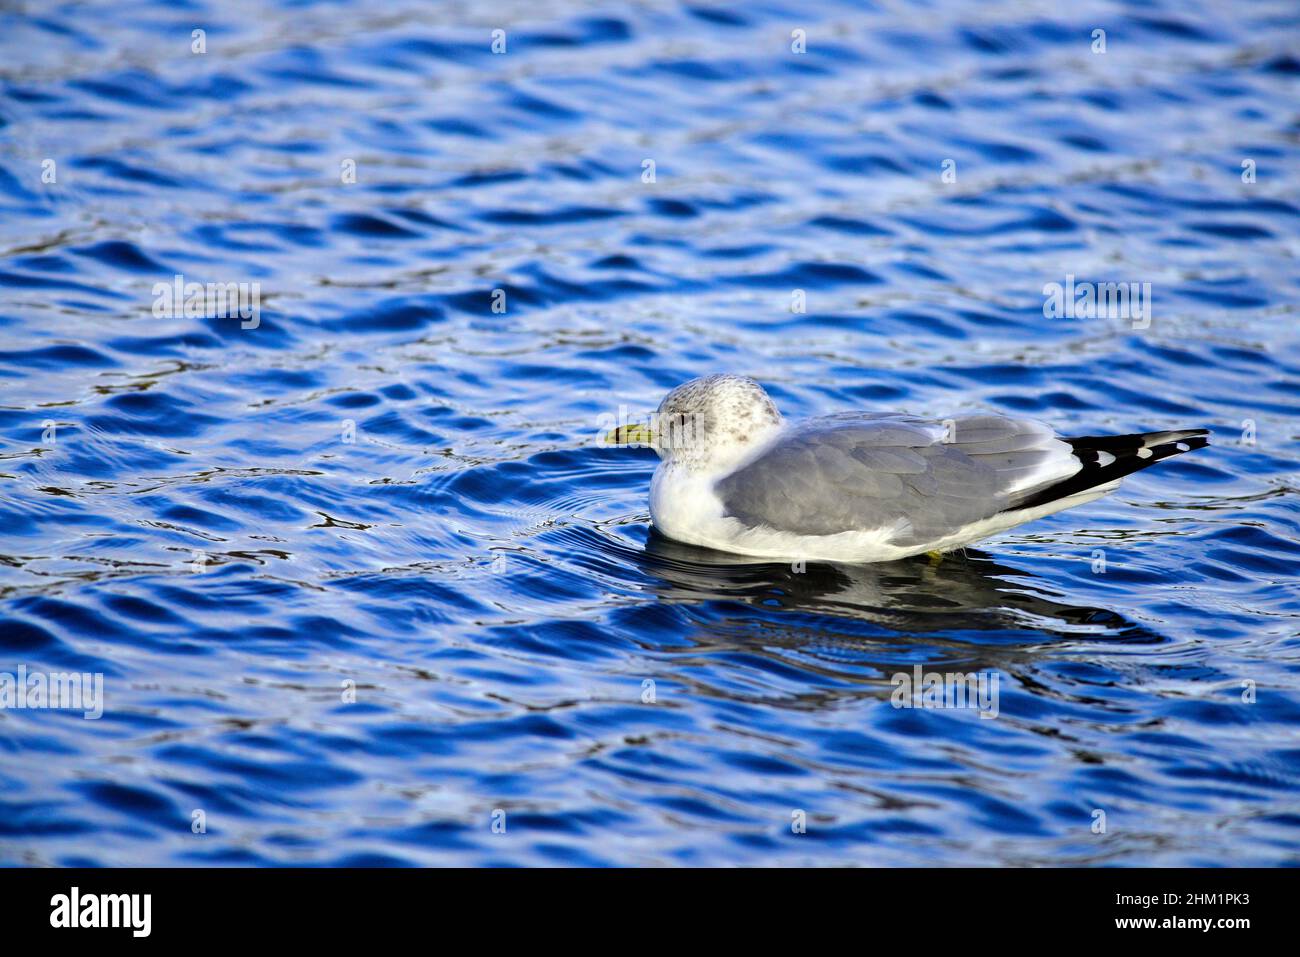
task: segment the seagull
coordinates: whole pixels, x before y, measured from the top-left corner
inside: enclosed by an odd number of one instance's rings
[[[936,420],[898,413],[848,412],[788,424],[760,383],[744,375],[720,374],[690,380],[669,392],[648,425],[624,425],[605,436],[608,446],[652,446],[661,458],[649,488],[652,525],[670,539],[740,555],[786,561],[877,562],[954,550],[1041,517],[1094,500],[1118,487],[1122,478],[1168,457],[1207,446],[1207,429],[1194,429],[1105,436],[1061,437],[1042,423],[994,414],[971,414]]]

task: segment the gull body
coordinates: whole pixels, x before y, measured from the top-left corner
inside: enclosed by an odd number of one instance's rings
[[[679,541],[751,557],[859,563],[894,560],[921,553],[956,549],[1037,518],[1096,499],[1118,487],[1120,479],[1163,458],[1206,445],[1206,431],[1198,429],[1119,436],[1060,437],[1041,423],[998,415],[970,415],[934,421],[895,413],[847,413],[787,424],[762,386],[748,377],[722,374],[693,380],[668,393],[649,428],[617,429],[611,439],[649,441],[661,457],[650,487],[650,519],[663,535]]]

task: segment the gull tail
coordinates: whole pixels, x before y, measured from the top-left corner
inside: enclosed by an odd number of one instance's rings
[[[1208,446],[1208,429],[1191,429],[1112,436],[1089,436],[1063,439],[1072,447],[1073,454],[1083,467],[1069,478],[1045,487],[1033,490],[1023,499],[1015,501],[1014,509],[1034,508],[1109,484],[1166,458]]]

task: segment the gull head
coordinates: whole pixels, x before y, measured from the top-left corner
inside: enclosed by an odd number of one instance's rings
[[[610,439],[618,444],[651,444],[667,467],[677,466],[694,473],[714,474],[725,473],[753,452],[782,425],[781,415],[763,387],[749,377],[730,374],[718,374],[691,380],[673,389],[661,402],[649,426],[626,426],[611,434]]]

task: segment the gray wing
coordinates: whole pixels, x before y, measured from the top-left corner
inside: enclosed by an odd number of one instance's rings
[[[897,529],[891,540],[900,545],[916,545],[936,540],[971,523],[1012,507],[1034,490],[1067,477],[1082,468],[1070,446],[1041,424],[994,415],[960,416],[940,422],[899,415],[852,414],[814,419],[790,430],[748,464],[715,483],[726,513],[751,526],[761,525],[801,535],[826,535],[851,530]]]

